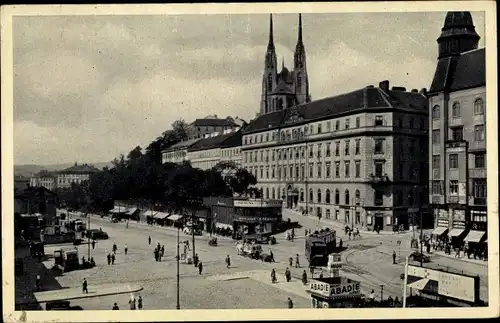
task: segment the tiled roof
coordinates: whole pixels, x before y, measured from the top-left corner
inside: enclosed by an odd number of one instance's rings
[[[422,94],[409,92],[388,90],[387,93],[378,88],[371,86],[358,90],[343,94],[314,101],[296,106],[290,109],[262,115],[253,121],[244,129],[243,133],[250,133],[278,127],[287,124],[289,119],[295,116],[295,123],[300,123],[313,120],[350,114],[356,111],[364,111],[375,108],[392,107],[397,107],[414,108],[418,110],[425,110],[427,102],[425,98]]]
[[[194,126],[207,126],[218,127],[229,126],[229,127],[233,126],[237,126],[235,123],[230,120],[226,119],[225,119],[205,118],[207,119],[197,119],[191,124]]]
[[[485,56],[485,48],[479,49],[463,53],[459,56],[440,59],[438,62],[437,66],[429,93],[433,93],[442,91],[448,89],[451,91],[458,91],[464,89],[478,87],[485,85],[486,79]]]
[[[239,131],[233,133],[232,132],[233,136],[229,136],[226,140],[224,140],[220,146],[222,148],[228,148],[237,147],[242,145],[242,134],[241,130]]]
[[[463,89],[484,86],[486,83],[485,51],[485,49],[483,48],[462,54],[459,59],[452,80],[450,87],[451,91],[455,91]]]
[[[82,165],[75,165],[59,172],[59,173],[70,174],[88,174],[98,172],[100,170],[91,165],[85,164]]]
[[[46,170],[43,170],[39,172],[32,177],[40,178],[45,177],[45,178],[50,177],[56,177],[56,174],[53,173]]]
[[[218,148],[222,147],[226,142],[226,140],[228,140],[234,137],[236,137],[235,141],[237,142],[238,133],[240,133],[240,139],[239,141],[241,146],[241,132],[239,131],[235,132],[207,138],[204,138],[200,140],[195,144],[188,148],[188,151],[197,151]]]
[[[187,148],[193,145],[200,140],[202,139],[200,138],[194,138],[196,139],[185,140],[173,145],[170,147],[164,150],[165,151],[172,151]]]

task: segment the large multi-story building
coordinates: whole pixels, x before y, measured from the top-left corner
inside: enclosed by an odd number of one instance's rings
[[[49,190],[52,191],[57,187],[57,174],[55,173],[42,170],[30,178],[30,186],[33,187],[44,187]]]
[[[299,25],[298,38],[294,55],[294,66],[291,72],[286,68],[283,61],[281,72],[278,72],[278,67],[273,35],[273,21],[271,14],[270,22],[269,40],[265,57],[265,66],[263,74],[261,99],[260,114],[264,114],[282,110],[298,104],[306,103],[310,101],[309,86],[306,61],[305,47],[303,43],[302,32],[302,22],[301,15],[299,15]]]
[[[57,172],[57,180],[56,187],[59,189],[67,189],[71,187],[71,184],[80,184],[90,179],[90,175],[100,171],[92,165],[84,164],[79,165],[75,162],[74,166],[68,168],[61,171]]]
[[[439,53],[436,71],[428,94],[430,111],[429,122],[431,130],[429,134],[430,194],[430,200],[437,227],[434,233],[438,235],[447,235],[452,238],[464,238],[468,229],[480,232],[468,238],[473,242],[484,240],[487,226],[486,198],[486,119],[485,115],[486,105],[485,48],[478,49],[479,35],[476,33],[471,14],[467,12],[447,12],[441,35],[437,40]]]
[[[424,90],[407,92],[405,88],[397,87],[390,89],[388,81],[382,81],[378,87],[370,86],[348,93],[311,102],[259,116],[243,130],[243,167],[253,173],[265,198],[285,199],[287,208],[300,208],[312,214],[343,221],[348,225],[391,230],[395,225],[409,228],[409,209],[427,204],[428,194],[425,190],[428,182],[428,106]]]
[[[236,131],[230,130],[226,130],[223,134],[213,133],[209,135],[205,135],[205,138],[188,140],[177,144],[162,152],[163,158],[163,163],[169,162],[172,163],[181,163],[185,161],[190,161],[192,167],[205,170],[213,167],[222,161],[232,162],[237,165],[241,165],[241,141],[242,135],[240,130],[236,127]]]

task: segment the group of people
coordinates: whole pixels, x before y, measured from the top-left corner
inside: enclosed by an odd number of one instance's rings
[[[275,269],[273,268],[271,272],[271,282],[274,283],[272,284],[277,283],[277,278]],[[289,282],[291,281],[291,272],[289,268],[287,267],[284,274],[285,274],[286,281]]]
[[[347,224],[344,229],[346,235],[348,236],[349,240],[353,239],[354,240],[361,238],[359,230],[359,228],[350,228]]]
[[[130,310],[137,310],[135,309],[142,310],[143,308],[143,301],[141,296],[139,295],[137,299],[137,301],[134,296],[131,297],[129,301]],[[119,310],[119,307],[117,303],[115,302],[112,308],[112,310]]]
[[[299,254],[296,254],[295,261],[295,268],[300,268]],[[291,268],[293,265],[293,257],[290,257],[289,260],[289,264]]]

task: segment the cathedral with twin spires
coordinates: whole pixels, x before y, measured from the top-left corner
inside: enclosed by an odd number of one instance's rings
[[[294,55],[294,65],[291,73],[284,65],[284,60],[282,63],[281,71],[278,72],[277,58],[274,44],[273,33],[273,24],[272,15],[270,15],[270,22],[269,41],[265,58],[265,64],[262,83],[262,93],[261,100],[260,115],[282,110],[286,109],[292,106],[305,103],[310,102],[309,86],[307,70],[305,49],[302,38],[302,21],[300,13],[299,15],[299,23],[298,38]]]

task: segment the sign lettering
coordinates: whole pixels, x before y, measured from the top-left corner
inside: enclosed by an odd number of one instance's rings
[[[310,284],[310,290],[321,294],[326,296],[330,296],[330,285],[327,283],[325,283],[317,281],[312,281]]]
[[[344,285],[336,286],[335,287],[331,289],[331,295],[334,296],[355,295],[360,293],[360,285],[359,281],[354,283]]]
[[[281,208],[283,204],[280,200],[265,200],[255,199],[253,200],[235,200],[234,202],[234,206],[237,207],[255,207],[259,208],[270,207],[274,207]]]

